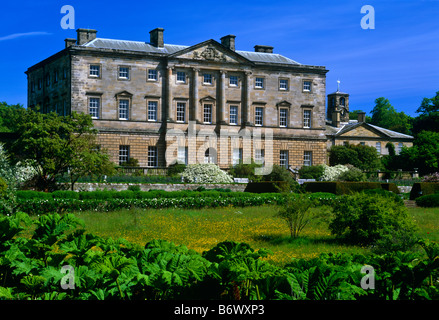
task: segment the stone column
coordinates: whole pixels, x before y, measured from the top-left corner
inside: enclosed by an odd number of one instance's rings
[[[199,114],[198,110],[199,100],[198,90],[199,91],[198,85],[199,69],[197,68],[193,68],[193,77],[192,82],[193,80],[193,85],[192,106],[193,104],[192,120],[197,122],[198,124],[199,122],[199,118],[198,120]]]
[[[217,113],[219,116],[218,123],[221,124],[225,124],[226,101],[225,86],[226,76],[226,72],[222,70],[220,71],[221,75],[221,82],[220,86],[221,94],[220,105],[218,106],[220,109],[218,113]]]
[[[245,127],[246,126],[250,125],[250,114],[251,108],[250,103],[250,97],[251,85],[250,80],[251,72],[246,70],[245,75],[245,79],[243,87],[245,100],[243,105],[242,116],[242,123]]]
[[[166,93],[167,91],[167,96],[166,101],[167,99],[166,112],[166,121],[169,122],[174,122],[174,117],[172,105],[172,75],[173,67],[167,66],[167,78],[166,76],[167,84],[167,88]]]

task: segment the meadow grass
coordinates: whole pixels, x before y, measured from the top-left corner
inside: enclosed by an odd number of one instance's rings
[[[246,242],[256,249],[264,248],[271,250],[272,254],[267,258],[270,262],[281,265],[289,262],[294,258],[313,258],[324,252],[339,252],[365,254],[369,252],[368,248],[348,245],[338,242],[330,233],[326,222],[315,222],[308,225],[296,239],[291,239],[285,222],[276,216],[278,206],[259,206],[255,207],[238,208],[234,207],[189,210],[185,209],[129,209],[104,213],[94,212],[76,212],[75,215],[84,220],[87,230],[104,237],[123,238],[137,244],[142,245],[154,239],[162,239],[186,246],[201,253],[210,249],[220,242],[227,241]],[[433,241],[439,241],[439,208],[408,208],[409,212],[419,227],[418,236]]]
[[[106,213],[88,212],[74,213],[84,221],[88,231],[102,236],[116,238],[123,238],[137,244],[142,245],[154,239],[162,239],[184,245],[201,253],[210,249],[220,242],[225,241],[245,242],[255,249],[266,248],[273,253],[267,258],[270,262],[281,265],[289,262],[294,258],[313,258],[324,252],[364,253],[369,249],[341,244],[330,234],[326,223],[312,223],[303,230],[299,238],[291,239],[286,223],[275,215],[279,207],[274,206],[260,206],[241,208],[232,207],[196,210],[176,209],[152,209],[148,210],[136,209],[115,211]]]

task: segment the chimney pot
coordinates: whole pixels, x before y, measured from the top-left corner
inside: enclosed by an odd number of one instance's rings
[[[65,48],[67,48],[71,46],[76,44],[77,40],[78,39],[71,38],[67,38],[63,41],[65,41]]]
[[[83,29],[81,28],[76,30],[77,32],[77,43],[78,45],[82,45],[91,41],[95,39],[97,31],[92,29]]]
[[[256,45],[254,46],[255,52],[256,52],[273,53],[273,49],[275,49],[271,46],[260,45]]]
[[[236,36],[234,35],[227,35],[221,38],[221,44],[229,49],[233,51],[235,51],[235,40]]]
[[[358,112],[358,120],[359,124],[361,122],[366,122],[365,112]]]
[[[163,48],[164,46],[164,39],[163,35],[164,29],[162,28],[157,28],[155,29],[150,31],[150,44],[154,46],[159,48]]]

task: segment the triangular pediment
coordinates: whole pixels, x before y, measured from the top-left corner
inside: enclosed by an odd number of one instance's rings
[[[169,56],[171,58],[175,58],[193,60],[203,62],[201,61],[211,62],[228,63],[253,64],[251,61],[245,58],[234,51],[229,49],[216,41],[211,39],[190,47],[186,48],[175,53]]]
[[[369,138],[382,138],[386,137],[385,135],[364,123],[358,123],[360,124],[350,125],[346,126],[340,130],[337,134],[338,137],[348,137]]]

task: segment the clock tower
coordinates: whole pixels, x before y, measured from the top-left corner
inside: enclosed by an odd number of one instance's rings
[[[328,100],[327,103],[327,119],[331,120],[333,121],[333,125],[337,126],[341,122],[349,122],[349,94],[340,91],[340,82],[338,79],[337,84],[337,91],[333,93],[327,95]]]

